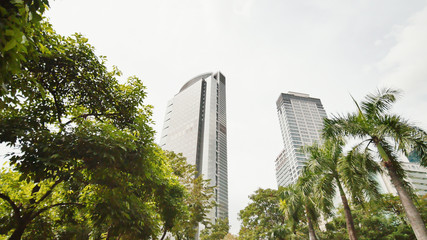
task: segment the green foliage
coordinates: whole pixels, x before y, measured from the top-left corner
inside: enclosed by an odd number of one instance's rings
[[[14,211],[7,213],[12,223],[11,239],[19,239],[21,235],[25,236],[33,223],[37,222],[49,226],[43,233],[48,235],[48,229],[58,235],[78,237],[80,233],[88,232],[95,238],[102,237],[119,237],[130,239],[148,239],[159,235],[161,223],[171,224],[178,215],[170,215],[171,210],[183,205],[186,190],[173,173],[164,155],[154,143],[154,132],[151,127],[151,107],[142,105],[146,95],[145,87],[137,77],[131,77],[125,84],[120,84],[116,78],[121,74],[116,68],[109,73],[105,65],[105,59],[96,57],[93,48],[84,37],[78,34],[71,37],[64,37],[55,33],[48,23],[42,23],[40,32],[34,33],[35,50],[34,57],[26,59],[20,72],[13,74],[13,80],[8,86],[8,94],[0,97],[5,106],[0,113],[0,142],[19,149],[20,153],[11,155],[10,161],[15,170],[20,173],[16,182],[19,186],[29,188],[21,197],[9,201],[11,192],[5,190],[0,196]],[[62,215],[62,225],[48,215],[50,208],[45,210],[46,214],[42,215],[37,212],[49,198]],[[71,204],[83,206],[67,220],[65,207]],[[44,184],[53,184],[47,192],[43,190]],[[67,193],[61,197],[57,196],[58,191]],[[40,194],[44,194],[44,199],[36,200]],[[30,201],[27,205],[18,203],[22,201]],[[88,227],[79,230],[78,225]]]
[[[348,233],[354,239],[358,238],[363,239],[413,239],[417,238],[422,239],[425,235],[425,221],[427,217],[427,196],[418,199],[411,192],[410,186],[404,181],[405,173],[398,162],[397,153],[407,154],[411,151],[415,152],[423,166],[423,161],[426,157],[427,141],[426,133],[399,116],[386,113],[396,99],[397,91],[390,89],[380,90],[377,94],[368,95],[361,104],[357,104],[358,112],[344,116],[335,116],[331,119],[325,119],[325,127],[323,131],[324,140],[322,145],[317,144],[304,148],[311,157],[296,184],[279,189],[279,194],[272,198],[262,194],[261,189],[249,197],[254,201],[238,214],[242,221],[240,239],[308,239],[308,231],[311,239],[317,239],[314,233],[315,229],[322,239],[348,239]],[[379,195],[375,174],[381,171],[378,163],[374,161],[371,154],[375,149],[398,191],[399,197]],[[321,210],[325,219],[333,216],[333,200],[336,190],[338,188],[344,207],[338,210],[338,215],[327,223],[325,232],[321,232],[314,226]],[[269,222],[270,226],[265,225],[268,213],[282,208],[284,218],[280,227],[276,228]],[[343,152],[344,144],[343,137],[353,137],[364,140],[354,147],[344,156]],[[411,196],[416,202],[418,209],[411,203]],[[408,223],[412,225],[413,233]],[[351,197],[349,202],[346,195]]]
[[[18,228],[20,224],[27,224],[27,230],[22,237],[24,239],[45,239],[49,237],[53,238],[57,233],[55,229],[61,224],[64,211],[73,212],[78,211],[82,204],[67,201],[71,191],[66,187],[67,183],[49,180],[45,180],[41,182],[37,183],[30,181],[20,181],[21,174],[8,170],[2,170],[0,177],[1,184],[0,187],[0,227],[0,236],[10,236],[14,230]],[[63,207],[63,211],[57,208]]]
[[[229,224],[228,219],[219,219],[215,224],[211,224],[201,231],[200,238],[200,240],[219,240],[223,239],[227,235],[230,228]]]
[[[345,143],[341,140],[334,140],[326,139],[322,145],[314,144],[305,148],[310,157],[306,167],[317,177],[318,181],[315,182],[314,186],[319,193],[322,201],[321,205],[323,212],[329,214],[332,209],[332,200],[335,195],[335,189],[345,188],[350,195],[353,201],[361,204],[368,199],[379,197],[378,183],[375,180],[375,174],[380,172],[380,167],[374,160],[369,151],[361,152],[357,147],[353,149],[345,156],[343,149]]]
[[[344,142],[339,139],[332,140],[326,139],[322,145],[314,144],[305,148],[310,157],[306,168],[306,172],[312,172],[312,176],[316,179],[298,179],[299,185],[306,184],[311,180],[313,183],[308,191],[317,193],[315,197],[315,203],[326,216],[331,216],[333,207],[333,199],[335,196],[335,189],[339,189],[339,195],[344,208],[345,216],[347,220],[347,228],[350,239],[356,239],[356,234],[351,209],[349,205],[347,196],[349,192],[353,201],[362,204],[365,200],[379,197],[378,185],[374,178],[376,173],[380,170],[379,166],[373,159],[367,150],[363,154],[356,148],[349,152],[347,156],[344,156],[343,151]]]
[[[341,116],[337,115],[330,119],[325,119],[325,127],[322,134],[327,138],[337,139],[346,136],[362,138],[367,145],[374,144],[377,148],[377,150],[383,162],[389,162],[394,165],[396,173],[401,177],[405,176],[397,160],[395,153],[399,152],[408,155],[413,149],[417,152],[423,165],[427,165],[427,135],[425,131],[412,124],[407,120],[398,115],[389,113],[389,111],[400,93],[398,90],[390,89],[383,89],[373,94],[368,94],[360,104],[353,99],[357,107],[357,112]]]
[[[415,239],[415,235],[408,224],[401,204],[398,197],[390,195],[384,195],[381,201],[372,200],[373,202],[363,207],[360,205],[353,205],[353,214],[355,221],[359,223],[355,226],[360,240],[361,239],[367,240],[374,239],[399,239],[404,240]],[[340,208],[334,218],[326,224],[326,231],[321,233],[322,238],[327,239],[346,239],[344,210]],[[417,199],[419,209],[423,216],[424,220],[427,220],[427,203],[426,196]]]
[[[238,213],[239,218],[242,222],[239,234],[239,239],[285,239],[284,236],[287,232],[285,218],[280,208],[279,194],[277,190],[269,189],[258,189],[255,193],[249,196],[251,203]]]
[[[42,15],[48,6],[48,0],[16,0],[12,1],[1,1],[0,4],[0,83],[0,96],[7,95],[10,88],[10,84],[14,84],[11,78],[12,75],[20,72],[22,63],[26,62],[28,58],[32,55],[34,44],[33,34],[39,30],[39,23],[42,18]],[[25,84],[19,87],[26,88]],[[2,103],[0,100],[0,107],[2,107]]]
[[[427,234],[427,230],[424,223],[411,198],[413,198],[412,188],[405,179],[405,172],[402,168],[398,158],[398,154],[404,154],[407,156],[409,152],[414,151],[419,154],[421,165],[427,166],[427,133],[423,130],[412,124],[398,115],[389,113],[390,108],[397,98],[399,91],[392,89],[383,89],[373,94],[368,94],[360,104],[353,99],[357,108],[357,112],[341,116],[335,116],[331,119],[325,119],[325,125],[323,131],[324,137],[334,140],[340,139],[343,137],[354,137],[363,141],[358,146],[367,146],[364,148],[375,150],[380,158],[382,164],[386,170],[398,194],[403,205],[409,221],[418,239],[423,239]]]
[[[238,238],[238,237],[230,233],[229,233],[222,239],[225,240],[237,240]]]
[[[204,180],[202,175],[198,175],[195,166],[187,163],[186,158],[181,155],[166,151],[164,154],[174,173],[178,178],[180,182],[186,189],[186,194],[184,198],[184,205],[175,207],[174,209],[169,209],[167,214],[177,216],[171,221],[165,221],[163,228],[165,232],[168,231],[174,235],[176,239],[191,239],[195,237],[197,233],[197,228],[198,224],[209,225],[209,220],[207,216],[210,210],[216,206],[213,196],[214,188],[210,185],[208,180]]]
[[[319,180],[316,175],[307,168],[304,168],[297,182],[286,187],[280,188],[279,187],[280,208],[284,213],[287,222],[291,228],[290,237],[293,238],[298,238],[298,227],[303,224],[307,226],[310,239],[317,239],[315,231],[318,229],[318,220],[320,216],[320,208],[325,206],[320,204],[328,203],[331,201],[323,196],[324,193],[314,189],[315,182]]]

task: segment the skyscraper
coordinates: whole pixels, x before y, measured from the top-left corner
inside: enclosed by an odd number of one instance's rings
[[[211,185],[216,186],[213,194],[218,206],[210,212],[209,218],[214,222],[216,218],[228,218],[228,187],[227,164],[227,136],[226,113],[226,84],[225,77],[219,72],[215,73],[208,73],[200,75],[192,79],[185,83],[178,93],[168,102],[165,117],[161,138],[160,145],[163,149],[181,153],[187,158],[187,162],[196,166],[199,173],[203,174],[205,179],[210,179]]]
[[[280,95],[276,103],[281,131],[284,144],[284,148],[275,161],[276,175],[277,182],[279,186],[286,186],[290,184],[295,183],[299,176],[302,169],[306,162],[308,157],[300,151],[301,147],[312,144],[320,140],[320,132],[323,126],[323,119],[327,116],[320,99],[312,98],[307,94],[292,92],[288,92],[287,94],[283,93]]]

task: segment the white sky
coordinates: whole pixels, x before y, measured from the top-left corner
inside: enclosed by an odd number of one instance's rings
[[[220,70],[227,77],[227,94],[229,201],[231,232],[237,234],[240,224],[237,219],[237,213],[247,205],[249,195],[259,188],[276,188],[274,161],[283,146],[278,122],[275,103],[281,92],[293,91],[307,93],[313,97],[320,98],[328,114],[354,111],[354,106],[349,94],[360,100],[363,96],[381,86],[397,87],[405,91],[394,110],[427,130],[427,0],[400,1],[394,0],[359,1],[325,0],[292,1],[286,0],[180,0],[133,1],[91,0],[51,0],[51,8],[47,14],[58,33],[65,35],[79,32],[86,36],[95,47],[98,55],[106,55],[110,65],[117,65],[126,76],[135,75],[143,80],[147,87],[148,95],[146,103],[154,106],[154,118],[159,138],[167,101],[175,95],[184,83],[193,77],[202,73]]]

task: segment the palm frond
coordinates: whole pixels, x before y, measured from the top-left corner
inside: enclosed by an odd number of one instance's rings
[[[365,196],[365,201],[369,202],[374,199],[378,199],[382,197],[379,187],[378,182],[374,174],[369,174],[368,177],[366,184],[366,186],[363,190],[364,198]]]
[[[331,196],[335,196],[335,189],[334,189],[328,193],[333,195],[328,195],[327,193],[320,191],[319,191],[315,189],[314,196],[317,202],[317,205],[320,210],[326,217],[330,217],[333,215],[333,211],[332,211],[334,207],[333,197],[329,197]]]
[[[375,180],[376,174],[381,171],[381,169],[377,162],[375,162],[370,152],[369,148],[362,148],[363,145],[357,144],[338,162],[338,171],[341,179],[353,202],[358,204],[362,204],[372,198],[379,197],[379,191],[378,184]]]
[[[425,138],[419,137],[420,138],[415,138],[412,147],[412,154],[413,154],[418,158],[420,159],[420,162],[422,166],[427,167],[427,148],[426,144],[427,140]]]
[[[322,137],[326,139],[339,139],[343,137],[359,137],[364,138],[367,134],[367,127],[370,126],[365,123],[367,122],[363,120],[356,114],[352,114],[350,113],[346,115],[332,115],[332,118],[329,119],[327,118],[324,119],[324,127],[322,130]]]
[[[395,149],[402,152],[408,157],[409,152],[415,150],[420,158],[422,165],[427,166],[427,133],[422,129],[410,123],[406,120],[397,115],[385,115],[382,119],[382,123],[384,127],[384,135],[393,138],[395,145]]]
[[[389,143],[384,140],[380,142],[380,143],[382,147],[389,157],[389,162],[384,162],[383,160],[383,164],[391,164],[390,169],[392,169],[396,174],[402,182],[402,183],[407,191],[412,195],[414,194],[411,186],[406,180],[407,178],[405,170],[402,168],[401,164],[398,160],[398,156],[394,153],[393,148]]]
[[[298,187],[294,184],[281,188],[279,192],[280,204],[280,209],[282,210],[285,215],[286,219],[291,220],[289,221],[296,223],[300,221],[299,216],[301,216],[301,211],[303,203],[304,203],[301,192]]]
[[[377,90],[377,92],[370,94],[368,94],[365,98],[365,100],[361,102],[361,107],[363,111],[367,116],[368,114],[370,118],[382,115],[384,113],[391,108],[392,105],[396,100],[399,94],[400,96],[400,91],[395,89],[387,88],[385,89],[381,89]]]
[[[352,95],[350,93],[350,95],[358,110],[358,117],[363,120],[366,120],[366,117],[365,117],[361,107],[359,106],[358,102],[354,99]]]

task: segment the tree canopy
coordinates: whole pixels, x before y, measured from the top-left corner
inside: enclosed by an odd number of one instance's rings
[[[230,228],[229,224],[228,219],[218,219],[216,223],[209,226],[209,227],[202,230],[200,236],[200,240],[220,240],[225,238],[225,237],[228,233]]]
[[[50,208],[66,207],[72,204],[84,206],[84,211],[89,214],[88,223],[97,234],[107,233],[108,237],[117,236],[132,238],[147,239],[160,233],[162,222],[170,223],[169,210],[183,204],[186,190],[173,173],[172,168],[154,142],[154,132],[151,126],[151,107],[143,104],[146,92],[142,81],[135,77],[130,77],[125,84],[118,81],[120,73],[116,68],[109,72],[105,64],[105,58],[95,56],[94,49],[83,36],[76,34],[71,37],[64,37],[56,34],[49,24],[43,23],[39,32],[33,33],[33,40],[36,44],[34,57],[25,60],[20,71],[12,75],[7,94],[0,96],[4,106],[0,114],[0,142],[19,149],[20,153],[11,153],[10,162],[13,169],[19,172],[19,180],[27,182],[25,194],[28,204],[19,204],[23,199],[14,196],[13,192],[3,189],[0,196],[10,207],[5,211],[13,218],[7,232],[11,233],[11,239],[20,239],[30,223],[37,220],[47,201],[52,201]],[[57,198],[57,191],[65,191],[66,197]]]
[[[381,199],[381,201],[371,200],[371,204],[363,205],[355,205],[353,210],[355,221],[359,223],[355,227],[360,239],[368,240],[369,239],[415,239],[415,236],[411,228],[408,224],[401,204],[397,196],[385,195]],[[324,239],[347,239],[345,229],[345,220],[343,208],[341,206],[337,212],[336,216],[325,225],[326,231],[322,232],[321,235]],[[427,213],[427,205],[426,196],[422,197],[417,197],[417,204],[424,219],[426,221]]]
[[[388,88],[379,90],[374,93],[366,95],[365,99],[359,103],[354,100],[357,110],[356,112],[340,116],[335,116],[330,119],[325,119],[325,125],[323,131],[323,137],[335,140],[342,137],[355,137],[362,141],[359,145],[366,145],[366,148],[371,148],[376,151],[398,194],[417,239],[427,239],[427,229],[412,199],[412,190],[410,185],[406,181],[406,175],[399,161],[398,154],[403,154],[408,156],[409,152],[414,151],[418,153],[421,165],[426,166],[427,162],[427,133],[423,130],[397,114],[390,113],[391,105],[396,101],[400,91]]]
[[[22,63],[25,63],[33,54],[33,46],[35,45],[33,41],[33,34],[39,30],[43,13],[48,7],[48,0],[24,0],[22,1],[1,1],[0,4],[0,84],[0,96],[4,96],[8,94],[11,89],[11,84],[16,86],[11,77],[12,75],[20,72],[22,68]],[[25,84],[18,86],[22,89],[26,88]],[[0,108],[4,104],[0,100]],[[15,97],[10,95],[8,96],[13,98]]]
[[[168,210],[169,216],[176,215],[170,222],[166,222],[163,228],[164,232],[163,237],[165,236],[166,232],[170,232],[177,240],[182,239],[191,239],[195,237],[198,231],[199,224],[203,224],[207,230],[211,230],[212,227],[208,214],[216,204],[212,197],[213,197],[214,189],[210,185],[208,180],[203,179],[203,175],[198,174],[195,166],[187,163],[186,158],[181,155],[183,154],[175,154],[174,152],[166,151],[164,155],[167,161],[170,165],[174,173],[178,178],[181,184],[185,187],[186,193],[184,200],[184,205],[181,209],[176,207]]]
[[[255,193],[249,196],[250,202],[244,209],[239,212],[238,216],[242,222],[239,234],[239,239],[282,239],[283,232],[286,227],[285,221],[285,217],[280,209],[280,202],[277,190],[269,189],[258,189]]]

